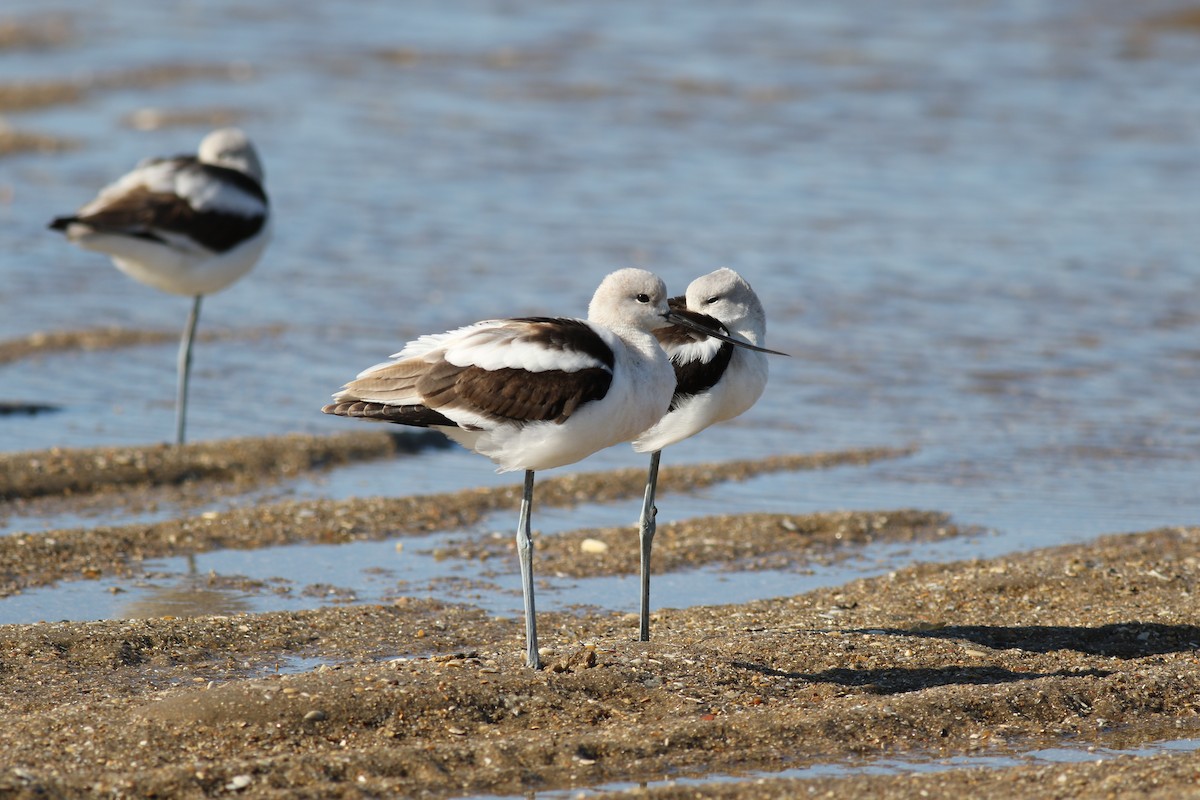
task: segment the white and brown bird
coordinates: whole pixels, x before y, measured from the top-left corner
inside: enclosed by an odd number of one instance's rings
[[[467,448],[496,462],[499,472],[524,470],[525,481],[516,539],[520,564],[526,623],[527,664],[539,669],[532,569],[531,510],[534,472],[574,463],[603,448],[633,439],[666,413],[675,390],[675,372],[652,332],[671,324],[698,325],[669,310],[666,288],[660,278],[641,269],[623,269],[606,276],[590,302],[587,319],[536,317],[490,320],[413,340],[390,360],[363,371],[322,409],[325,413],[434,428]],[[705,334],[720,334],[700,326]]]
[[[194,298],[179,350],[176,414],[176,444],[184,443],[192,347],[202,296],[222,290],[246,274],[258,261],[269,238],[270,216],[261,163],[253,145],[239,128],[223,128],[206,135],[195,155],[149,159],[101,191],[97,197],[73,215],[54,219],[50,225],[80,247],[108,254],[119,269],[136,280],[163,291]]]
[[[656,528],[656,510],[654,502],[661,451],[664,447],[690,437],[712,425],[736,417],[751,408],[764,391],[768,376],[767,353],[787,355],[764,348],[766,321],[764,309],[754,290],[737,272],[724,267],[694,280],[687,288],[685,296],[673,298],[668,302],[679,313],[686,311],[700,325],[733,337],[727,341],[699,332],[695,323],[688,327],[673,325],[653,331],[671,361],[678,382],[666,414],[632,442],[635,451],[652,453],[640,522],[641,576],[640,640],[649,641],[649,588],[651,548]]]

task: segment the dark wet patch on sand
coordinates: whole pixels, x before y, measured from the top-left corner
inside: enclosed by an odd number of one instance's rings
[[[0,341],[0,364],[61,352],[103,350],[178,342],[179,332],[137,330],[115,327],[78,330],[56,330],[35,332],[19,338]],[[203,342],[260,339],[282,336],[286,329],[282,324],[259,328],[202,331],[197,334],[197,340]]]
[[[56,14],[55,15],[35,16],[22,19],[0,19],[0,51],[27,50],[45,50],[57,48],[69,43],[76,37],[69,16]]]
[[[1155,14],[1144,19],[1137,24],[1138,28],[1145,31],[1161,33],[1172,32],[1193,34],[1200,34],[1200,7],[1192,6]]]
[[[446,446],[445,437],[430,431],[352,431],[334,436],[293,435],[199,442],[180,447],[164,444],[145,447],[110,447],[0,453],[0,501],[51,496],[64,496],[149,486],[175,485],[187,482],[223,482],[242,491],[269,478],[294,476],[302,472],[357,461]]]
[[[29,153],[54,153],[75,150],[80,146],[78,140],[12,128],[0,122],[0,157]],[[2,199],[11,201],[11,197]]]
[[[101,72],[68,79],[0,83],[0,112],[15,112],[83,102],[91,92],[136,89],[147,89],[191,81],[207,80],[240,82],[251,79],[255,72],[248,64],[157,64],[156,65],[109,72]]]
[[[252,115],[244,110],[230,107],[211,107],[196,109],[141,108],[123,117],[123,121],[128,127],[138,130],[156,130],[175,127],[183,127],[216,128],[242,124]]]

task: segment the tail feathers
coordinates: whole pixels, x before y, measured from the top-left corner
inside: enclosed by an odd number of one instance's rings
[[[393,405],[349,399],[325,405],[321,411],[327,414],[401,424],[417,427],[441,426],[450,427],[458,427],[455,422],[437,411],[422,405]]]
[[[48,226],[49,229],[65,232],[71,224],[81,221],[77,216],[67,216],[65,217],[58,217],[52,220]]]

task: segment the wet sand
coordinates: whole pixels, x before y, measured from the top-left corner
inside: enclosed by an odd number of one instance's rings
[[[200,80],[211,81],[244,82],[252,77],[253,71],[247,64],[215,64],[167,63],[122,71],[101,72],[67,79],[39,81],[0,81],[0,114],[11,114],[85,102],[96,93],[150,88]],[[26,20],[0,19],[0,53],[22,50],[50,50],[70,46],[77,38],[71,19],[62,15],[49,15]],[[142,109],[126,118],[127,125],[137,129],[150,129],[178,125],[202,124],[214,127],[239,121],[247,115],[234,109],[218,108],[185,111]],[[0,119],[0,158],[26,153],[52,153],[79,149],[84,144],[81,139],[57,136],[37,131],[18,129]],[[5,359],[0,352],[0,364]]]
[[[515,485],[424,496],[282,502],[181,517],[158,523],[64,529],[0,537],[0,597],[56,581],[134,574],[141,559],[211,551],[222,548],[244,549],[302,542],[339,543],[457,529],[477,523],[488,512],[516,507],[521,487]],[[184,509],[199,499],[230,496],[307,471],[357,461],[418,453],[422,448],[448,446],[444,437],[432,432],[400,433],[377,429],[323,437],[298,435],[190,444],[185,447],[107,448],[0,454],[0,499],[12,498],[12,509],[27,516],[77,512],[109,505],[139,510],[168,503]],[[905,449],[879,448],[844,452],[805,454],[712,464],[667,466],[660,471],[661,492],[692,490],[723,481],[743,480],[764,473],[860,464],[907,454]],[[597,473],[574,473],[540,480],[538,491],[539,506],[564,506],[639,497],[644,488],[645,473],[638,468]],[[752,550],[771,546],[763,531],[778,529],[790,534],[798,530],[799,522],[749,517],[740,523],[761,531],[755,536],[743,536]],[[863,519],[846,536],[868,533],[878,521]],[[664,525],[667,558],[671,555],[672,528]],[[711,529],[710,522],[690,525],[693,531]],[[844,535],[835,529],[827,534],[835,539]],[[933,527],[939,520],[916,520]],[[614,540],[622,532],[607,533]],[[483,557],[472,550],[467,557]]]
[[[547,669],[537,673],[522,667],[523,627],[517,618],[494,618],[474,607],[406,597],[391,605],[335,606],[292,612],[0,626],[1,794],[12,798],[80,795],[318,797],[496,795],[725,775],[728,781],[629,790],[649,797],[936,796],[1194,796],[1200,756],[1187,752],[1146,758],[908,774],[786,779],[769,773],[812,765],[1023,752],[1052,746],[1125,748],[1200,735],[1197,599],[1199,529],[1182,528],[1130,534],[992,560],[922,565],[785,599],[656,612],[649,644],[637,642],[634,614],[588,611],[538,615]],[[0,578],[8,590],[135,570],[140,557],[303,540],[338,541],[454,527],[516,502],[516,487],[424,497],[275,504],[160,523],[13,535],[0,540]],[[967,532],[935,510],[709,517],[662,527],[656,572],[724,561],[741,571],[840,557],[867,541],[938,538]],[[236,492],[245,487],[233,474],[255,471],[261,441],[196,444],[167,457],[161,449],[108,451],[106,463],[163,464],[111,484],[92,479],[90,502],[125,503],[183,481],[195,491]],[[538,541],[537,567],[583,575],[636,570],[631,530],[572,531]],[[638,496],[640,470],[549,478],[539,489],[539,502],[566,506],[585,498]],[[765,470],[815,468],[904,455],[902,450],[780,457],[729,465],[734,479]],[[97,465],[98,451],[10,455],[8,486],[39,486],[47,463]],[[337,437],[318,446],[304,437],[282,437],[271,446],[293,454],[292,470],[324,468],[349,441]],[[510,543],[464,537],[442,554],[514,567]],[[719,464],[664,469],[663,483],[677,491],[728,478]],[[223,470],[172,471],[163,465],[211,461],[223,450]],[[39,504],[81,502],[76,489],[66,494],[37,490]],[[372,451],[342,458],[407,457],[378,441]]]

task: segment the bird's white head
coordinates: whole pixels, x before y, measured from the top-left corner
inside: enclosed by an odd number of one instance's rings
[[[218,129],[208,134],[199,145],[198,158],[203,163],[224,167],[242,172],[251,177],[261,184],[264,178],[264,171],[255,148],[242,130],[230,127]]]
[[[766,323],[765,312],[760,300],[748,282],[732,269],[722,268],[691,281],[686,291],[686,305],[689,310],[706,314],[720,321],[731,331],[738,331],[756,344],[761,344],[765,334]]]
[[[588,319],[611,328],[631,327],[649,331],[665,326],[668,309],[665,283],[657,276],[647,271],[634,268],[627,268],[608,274],[594,293],[588,309]]]

